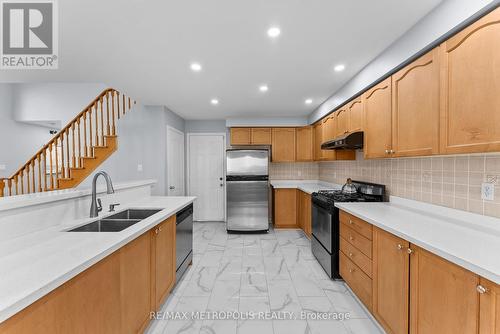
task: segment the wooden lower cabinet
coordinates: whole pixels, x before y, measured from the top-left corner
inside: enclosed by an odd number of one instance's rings
[[[274,228],[298,228],[297,219],[297,189],[292,189],[278,188],[274,190]]]
[[[479,294],[476,289],[479,283],[479,276],[416,246],[411,245],[412,252],[410,260],[410,333],[414,334],[421,333],[428,333],[453,334],[457,333],[468,334],[478,333],[479,301]]]
[[[151,232],[153,236],[154,244],[154,270],[151,276],[155,278],[155,303],[154,308],[158,309],[168,295],[175,282],[176,268],[175,246],[176,238],[176,217],[173,216],[168,219],[159,225]]]
[[[373,234],[373,314],[388,334],[408,334],[409,299],[409,282],[410,256],[407,251],[410,246],[408,242],[376,227]]]
[[[120,262],[120,277],[121,281],[120,288],[121,292],[122,333],[135,333],[142,332],[146,327],[149,322],[150,312],[153,308],[151,307],[152,295],[152,284],[151,280],[152,260],[152,240],[148,232],[136,239],[119,250]]]
[[[353,216],[341,211],[343,220],[341,224],[340,267],[341,275],[352,290],[369,309],[388,334],[432,334],[436,333],[445,334],[459,333],[468,334],[500,334],[500,286],[390,233],[373,226],[372,247],[372,270],[370,275],[370,257],[360,251],[370,241],[346,226],[346,217]],[[368,286],[372,286],[372,290],[368,291]],[[351,241],[350,236],[354,236]]]
[[[479,320],[480,334],[500,334],[500,286],[488,280],[481,278],[480,281],[480,285],[484,290],[478,289],[482,292],[480,295],[480,316]]]
[[[156,227],[162,226],[162,231],[158,233],[158,237],[151,237],[152,231],[147,232],[105,258],[0,324],[0,334],[60,333],[79,333],[83,334],[90,333],[142,333],[149,323],[150,312],[158,309],[158,305],[155,301],[164,300],[175,282],[175,215]],[[153,298],[156,289],[162,298]],[[161,267],[159,273],[154,272]]]
[[[298,222],[299,226],[310,239],[312,231],[311,202],[311,195],[299,190],[298,193]]]

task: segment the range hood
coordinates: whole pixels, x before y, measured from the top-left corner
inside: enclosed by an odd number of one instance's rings
[[[363,148],[363,142],[364,134],[361,130],[357,132],[349,133],[342,136],[326,142],[321,145],[321,149],[327,149],[331,150],[336,149],[359,149]]]

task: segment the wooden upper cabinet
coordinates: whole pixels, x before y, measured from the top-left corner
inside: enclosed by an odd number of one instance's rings
[[[479,334],[500,334],[500,286],[488,280],[481,278],[480,283],[481,287],[484,288],[483,293],[480,294],[480,305]]]
[[[363,110],[362,99],[358,98],[353,101],[352,101],[347,105],[347,109],[349,117],[348,128],[348,132],[352,132],[361,131],[363,130]]]
[[[407,334],[409,323],[409,309],[408,305],[409,301],[409,277],[410,261],[408,252],[409,244],[408,242],[380,229],[375,228],[373,236],[373,312],[375,316],[387,333],[398,334]]]
[[[336,135],[336,114],[334,113],[325,117],[323,120],[323,142],[329,141],[335,139]]]
[[[314,145],[313,149],[314,161],[318,161],[322,160],[322,156],[323,150],[321,150],[321,145],[323,138],[323,121],[319,121],[313,125],[313,133]]]
[[[251,141],[250,141],[252,145],[271,145],[271,128],[251,128]]]
[[[336,112],[336,128],[335,137],[339,137],[344,135],[349,132],[349,116],[347,106],[344,106]]]
[[[233,145],[250,145],[251,143],[251,128],[231,128],[230,131],[230,144]]]
[[[322,138],[321,143],[324,143],[335,138],[334,134],[336,127],[336,120],[335,113],[331,115],[326,117],[322,121],[323,125],[322,126]],[[322,150],[321,156],[321,160],[336,160],[336,150]]]
[[[313,127],[309,126],[296,129],[296,161],[312,161],[314,157],[313,154],[313,144],[314,146],[313,139],[314,139],[313,132]]]
[[[295,162],[296,144],[296,137],[295,128],[272,128],[272,162]]]
[[[364,152],[365,158],[373,158],[390,157],[390,150],[392,149],[391,120],[391,78],[388,78],[377,85],[366,91],[363,96],[364,118]]]
[[[152,232],[155,239],[155,268],[154,272],[155,282],[155,309],[159,309],[161,305],[170,292],[176,280],[176,252],[175,248],[176,238],[176,216],[173,216],[162,223],[158,225]]]
[[[429,333],[452,334],[458,333],[467,334],[478,334],[479,294],[476,289],[479,283],[479,277],[473,273],[447,261],[440,257],[411,244],[412,253],[410,260],[410,334]]]
[[[393,100],[392,111],[392,148],[396,157],[430,155],[439,153],[439,48],[436,48],[401,70],[392,77],[392,96]]]
[[[441,153],[466,153],[500,151],[500,26],[500,9],[499,7],[443,43],[440,48],[442,65],[441,86],[441,129],[440,133],[441,145]]]

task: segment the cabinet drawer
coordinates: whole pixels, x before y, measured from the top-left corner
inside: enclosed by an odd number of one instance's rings
[[[339,216],[340,222],[344,223],[355,231],[359,233],[370,240],[372,240],[372,225],[364,221],[359,218],[352,215],[346,212],[342,211],[340,211]]]
[[[372,260],[355,247],[341,237],[340,240],[340,249],[344,254],[346,256],[359,267],[365,273],[371,278],[372,276]]]
[[[344,223],[340,223],[340,234],[345,240],[358,249],[364,254],[371,259],[372,257],[372,241],[352,229]]]
[[[372,282],[371,278],[364,273],[359,267],[347,258],[347,256],[340,252],[340,273],[343,278],[348,285],[363,303],[371,310],[372,306]]]

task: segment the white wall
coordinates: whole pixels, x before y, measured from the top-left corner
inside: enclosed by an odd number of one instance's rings
[[[63,127],[80,112],[104,90],[107,86],[97,83],[19,83],[13,85],[13,106],[15,110],[15,118],[19,121],[50,121],[52,120],[61,121]]]
[[[478,12],[487,10],[493,6],[498,6],[500,0],[445,0],[401,37],[397,40],[322,104],[309,116],[309,122],[312,123],[344,104],[348,100],[356,96],[390,73],[401,64],[405,62],[420,51]]]
[[[0,165],[5,165],[5,170],[0,170],[0,177],[9,177],[14,173],[35,154],[37,150],[41,148],[45,143],[49,141],[52,136],[49,132],[48,128],[16,122],[13,115],[13,92],[14,88],[12,84],[0,84]]]
[[[159,182],[153,187],[153,194],[158,195],[166,195],[166,129],[167,125],[171,126],[181,131],[184,131],[184,121],[181,117],[162,106],[145,106],[138,104],[117,123],[118,150],[105,161],[98,169],[107,171],[114,182],[149,179],[155,179]],[[90,186],[92,179],[91,175],[78,187],[86,187]],[[142,165],[142,171],[138,171],[138,165]]]
[[[188,133],[226,133],[226,120],[186,120],[185,125],[185,132]]]
[[[306,116],[302,117],[291,117],[255,118],[230,118],[226,119],[226,127],[234,127],[241,126],[248,127],[246,126],[264,127],[268,126],[270,127],[277,126],[275,127],[285,126],[289,126],[293,127],[298,126],[304,126],[308,124],[308,120]]]

